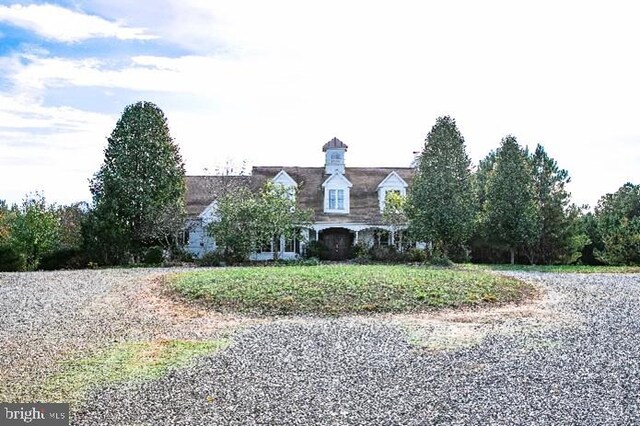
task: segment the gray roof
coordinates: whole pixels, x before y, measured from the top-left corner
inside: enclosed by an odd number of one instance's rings
[[[324,213],[324,191],[321,184],[330,176],[325,173],[325,167],[253,167],[251,176],[187,176],[187,210],[190,216],[196,216],[204,210],[214,199],[225,191],[238,185],[249,186],[254,189],[258,189],[268,180],[274,178],[282,169],[298,183],[298,201],[301,207],[313,210],[314,214],[314,222],[382,224],[382,219],[379,208],[378,193],[378,186],[393,170],[410,185],[413,172],[413,168],[392,168],[388,167],[372,168],[360,168],[354,167],[345,169],[345,176],[353,185],[350,190],[350,214],[330,214]]]
[[[193,217],[197,216],[218,197],[240,186],[249,186],[251,180],[250,176],[223,175],[221,176],[186,176],[186,208],[188,216]]]

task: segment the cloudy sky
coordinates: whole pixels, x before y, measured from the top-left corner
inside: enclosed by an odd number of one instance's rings
[[[571,174],[574,201],[594,205],[600,196],[630,181],[640,184],[640,25],[636,24],[640,9],[633,1],[454,1],[332,1],[79,0],[25,1],[0,0],[0,197],[14,203],[33,190],[43,191],[49,201],[64,203],[90,199],[87,182],[102,161],[106,139],[126,105],[141,100],[153,101],[164,110],[190,174],[210,173],[230,160],[234,164],[322,166],[321,146],[335,135],[350,146],[346,159],[349,166],[408,166],[439,114],[454,116],[465,138],[474,165],[510,133],[532,149],[538,142]]]

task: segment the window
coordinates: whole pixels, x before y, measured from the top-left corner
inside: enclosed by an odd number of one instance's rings
[[[378,191],[378,199],[380,208],[380,212],[383,212],[385,207],[387,195],[391,193],[397,193],[403,197],[407,196],[406,195],[408,186],[406,182],[393,170],[377,187]]]
[[[273,252],[273,242],[271,241],[266,241],[268,242],[263,242],[263,243],[259,245],[257,252],[260,253],[268,253]]]
[[[402,189],[388,188],[382,188],[380,189],[379,190],[379,199],[380,211],[383,212],[389,195],[393,193],[399,195],[403,197],[406,195],[406,191]]]
[[[385,201],[389,196],[391,194],[396,194],[400,196],[401,195],[402,195],[401,191],[396,189],[389,189],[385,191]]]
[[[378,246],[387,246],[389,245],[390,235],[389,231],[383,230],[375,230],[374,233],[374,237],[375,245]]]
[[[284,252],[292,252],[299,253],[299,241],[296,237],[292,239],[287,239],[285,242]]]
[[[329,207],[328,205],[329,210],[345,210],[344,203],[344,189],[330,189],[329,192]]]
[[[332,152],[330,155],[330,164],[340,164],[342,161],[342,156],[340,152]]]
[[[324,212],[331,214],[349,214],[350,204],[349,196],[351,184],[342,173],[334,173],[321,185],[324,189]]]

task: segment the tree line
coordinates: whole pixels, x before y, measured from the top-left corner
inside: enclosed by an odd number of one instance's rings
[[[183,253],[183,232],[185,217],[185,170],[178,148],[170,134],[166,116],[157,106],[149,102],[139,102],[126,107],[107,141],[102,165],[90,181],[92,204],[81,203],[68,206],[49,205],[41,194],[28,195],[22,204],[10,206],[0,201],[0,270],[52,269],[118,265],[137,263],[157,264],[168,258],[179,258]]]
[[[405,200],[392,193],[382,217],[395,231],[407,227],[406,239],[397,238],[399,244],[415,241],[430,242],[428,251],[456,261],[530,263],[640,264],[640,186],[627,183],[614,193],[602,196],[592,213],[574,204],[566,187],[570,180],[569,174],[539,144],[533,152],[521,147],[513,135],[505,136],[498,146],[473,168],[462,135],[451,117],[439,117],[426,138],[423,150],[416,159],[414,178]],[[50,204],[38,193],[27,195],[21,204],[10,205],[0,200],[0,270],[58,269],[143,263],[152,264],[190,258],[185,251],[185,169],[178,148],[170,134],[166,116],[157,106],[149,102],[139,102],[126,107],[107,141],[102,165],[90,181],[92,202],[60,206]],[[292,193],[274,184],[258,188],[234,188],[217,198],[217,219],[206,228],[218,244],[222,256],[244,262],[249,252],[269,243],[277,250],[281,237],[292,238],[313,219],[310,211],[299,208]]]
[[[453,118],[445,116],[438,119],[426,138],[424,148],[417,159],[414,180],[406,202],[409,234],[417,241],[429,241],[433,251],[456,260],[469,260],[486,263],[513,263],[550,264],[563,263],[606,264],[638,264],[640,260],[640,186],[627,183],[616,192],[602,197],[593,212],[587,212],[587,207],[574,205],[566,186],[570,181],[569,173],[547,154],[543,146],[538,144],[534,151],[521,147],[514,135],[505,136],[495,150],[491,152],[473,169],[467,153],[464,139]]]

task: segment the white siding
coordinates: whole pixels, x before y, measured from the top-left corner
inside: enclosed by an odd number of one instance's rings
[[[189,228],[189,239],[185,250],[190,253],[196,258],[200,258],[207,252],[216,250],[216,245],[214,239],[207,235],[202,220],[198,220]]]

